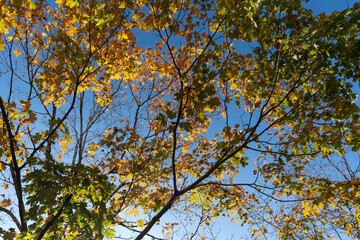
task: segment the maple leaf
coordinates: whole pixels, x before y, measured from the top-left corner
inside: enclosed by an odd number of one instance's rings
[[[5,207],[7,207],[11,205],[11,200],[9,199],[4,199],[0,202],[0,206]]]
[[[249,225],[253,239],[261,238],[268,233],[282,239],[329,238],[335,233],[347,234],[351,239],[360,237],[359,223],[360,213],[357,204],[360,190],[357,167],[353,160],[360,148],[358,89],[354,87],[359,75],[359,3],[354,4],[343,11],[316,15],[304,6],[304,1],[228,1],[220,0],[198,1],[101,1],[55,0],[56,5],[50,1],[9,1],[1,5],[0,32],[0,49],[5,57],[1,58],[3,90],[0,95],[0,142],[2,186],[6,190],[10,181],[16,194],[3,193],[0,211],[16,224],[19,238],[38,239],[56,238],[61,239],[96,239],[113,238],[115,229],[123,227],[137,235],[135,239],[154,238],[152,228],[157,224],[166,238],[189,238],[198,235],[201,229],[213,224],[218,216],[224,216],[242,225]],[[195,222],[199,223],[194,234],[180,229]],[[172,222],[163,216],[171,211],[180,221]],[[247,43],[251,48],[244,50]]]
[[[21,52],[20,49],[17,49],[13,51],[13,52],[17,58],[20,54],[21,56]]]

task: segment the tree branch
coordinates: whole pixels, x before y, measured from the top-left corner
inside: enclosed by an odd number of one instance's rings
[[[16,225],[19,230],[20,232],[22,228],[21,229],[21,225],[20,223],[14,214],[9,210],[4,207],[0,206],[0,211],[2,211],[9,215],[9,216]]]
[[[37,239],[37,240],[41,240],[44,236],[47,231],[54,223],[60,216],[65,208],[70,202],[71,198],[72,198],[73,194],[71,194],[67,196],[64,202],[59,210],[55,216],[48,222],[46,224],[43,229],[40,233]]]
[[[20,220],[21,221],[20,230],[21,232],[26,231],[27,231],[27,223],[24,217],[25,213],[25,205],[23,201],[23,193],[21,177],[21,170],[18,165],[16,157],[15,148],[15,142],[13,134],[12,134],[10,122],[8,118],[8,114],[5,108],[4,103],[2,98],[0,96],[0,104],[1,114],[6,126],[8,137],[9,135],[9,140],[11,159],[11,165],[10,170],[15,189],[16,195],[18,199],[18,205]]]

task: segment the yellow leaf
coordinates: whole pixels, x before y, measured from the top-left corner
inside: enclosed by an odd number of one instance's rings
[[[35,9],[36,7],[36,3],[34,2],[30,2],[29,6],[31,10],[32,9]]]
[[[19,166],[20,165],[22,164],[24,159],[23,158],[19,158],[17,161]]]
[[[4,42],[0,40],[0,51],[2,51],[3,50],[5,46]]]
[[[20,49],[17,49],[12,52],[14,53],[16,57],[20,55],[21,55],[21,53]]]
[[[136,222],[138,223],[138,227],[143,227],[145,223],[143,219],[140,219]]]
[[[60,6],[58,7],[61,7],[63,3],[63,0],[56,0],[55,3],[56,3]]]
[[[162,45],[163,47],[164,43],[160,42],[156,44],[156,48],[158,49],[162,49]]]
[[[121,40],[127,40],[128,38],[127,34],[123,32],[122,32],[118,34],[118,39]]]
[[[6,169],[6,165],[2,163],[0,163],[0,171],[1,171]]]
[[[232,89],[237,89],[237,84],[233,83],[232,84],[231,82],[230,89],[234,90]]]
[[[139,19],[139,15],[137,14],[135,14],[131,17],[135,20],[133,21],[138,21]]]
[[[12,119],[17,119],[19,116],[19,114],[17,110],[12,111],[9,115],[9,118]]]
[[[190,197],[193,203],[197,203],[200,199],[200,197],[199,193],[196,193],[194,194]]]
[[[116,201],[120,199],[121,199],[121,195],[119,194],[115,194],[114,199]]]
[[[0,20],[0,31],[3,31],[5,28],[5,21],[1,19]]]
[[[125,213],[126,215],[130,215],[137,216],[139,215],[139,212],[137,208],[134,208],[130,210],[126,210]]]
[[[7,207],[11,205],[11,200],[9,199],[5,199],[0,202],[0,206],[5,207]]]
[[[319,203],[318,207],[319,209],[323,209],[324,207],[323,203]]]
[[[171,232],[167,232],[166,235],[166,237],[169,237],[167,238],[171,237]]]
[[[190,134],[188,137],[189,141],[194,141],[196,138],[192,135]]]
[[[214,110],[207,105],[204,107],[204,111],[208,112],[212,112]]]
[[[67,35],[71,37],[72,36],[77,32],[77,28],[74,26],[72,26],[68,29],[67,34]]]
[[[95,148],[91,149],[88,150],[88,154],[93,155],[97,152],[97,149],[93,149]]]
[[[188,140],[186,137],[185,140],[186,141],[183,145],[181,150],[183,150],[181,151],[185,153],[188,152],[189,148],[189,143],[187,142]]]
[[[308,213],[310,212],[305,209],[303,209],[302,212],[303,216],[307,216],[311,214]]]
[[[59,145],[60,143],[62,153],[63,153],[67,150],[67,146],[68,142],[66,140],[62,139],[59,141]]]
[[[8,184],[4,183],[2,186],[2,188],[6,190],[7,188],[8,190]]]
[[[76,0],[70,0],[66,2],[66,5],[70,7],[71,8],[78,6],[79,6],[79,2]]]
[[[119,6],[120,9],[122,9],[126,7],[126,1],[121,1],[118,6]]]

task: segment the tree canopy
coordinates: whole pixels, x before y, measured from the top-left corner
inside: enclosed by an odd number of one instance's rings
[[[202,232],[219,216],[226,216],[243,227],[250,226],[251,237],[262,239],[338,239],[345,236],[360,238],[360,167],[358,153],[360,145],[358,92],[360,47],[359,37],[360,21],[360,4],[356,3],[348,9],[316,15],[299,0],[64,0],[15,0],[0,2],[0,117],[0,218],[3,223],[14,223],[8,227],[0,227],[0,234],[5,239],[100,239],[121,237],[121,229],[132,232],[136,239],[150,238],[157,239],[199,239],[212,238]],[[166,217],[170,212],[177,216],[177,221]],[[162,231],[152,231],[154,226],[161,227]]]

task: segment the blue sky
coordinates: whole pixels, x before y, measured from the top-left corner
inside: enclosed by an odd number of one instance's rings
[[[313,9],[314,13],[317,14],[324,12],[328,14],[336,10],[340,11],[352,6],[355,3],[359,1],[353,0],[310,0],[305,6],[309,8]]]
[[[251,239],[248,234],[248,226],[241,227],[240,224],[236,224],[232,223],[229,219],[224,218],[220,218],[215,221],[214,230],[215,233],[219,232],[219,239]],[[314,10],[314,13],[317,14],[324,12],[328,14],[335,10],[342,10],[352,6],[357,1],[353,0],[310,0],[305,6]],[[147,45],[151,46],[157,42],[151,43],[153,42],[149,41],[153,36],[151,33],[147,33],[139,39],[139,45]],[[161,234],[156,234],[156,230],[152,232],[157,236],[161,236]],[[251,174],[249,177],[253,177]],[[250,165],[252,166],[251,160]],[[242,176],[245,178],[247,176]],[[180,219],[177,221],[181,221]]]

